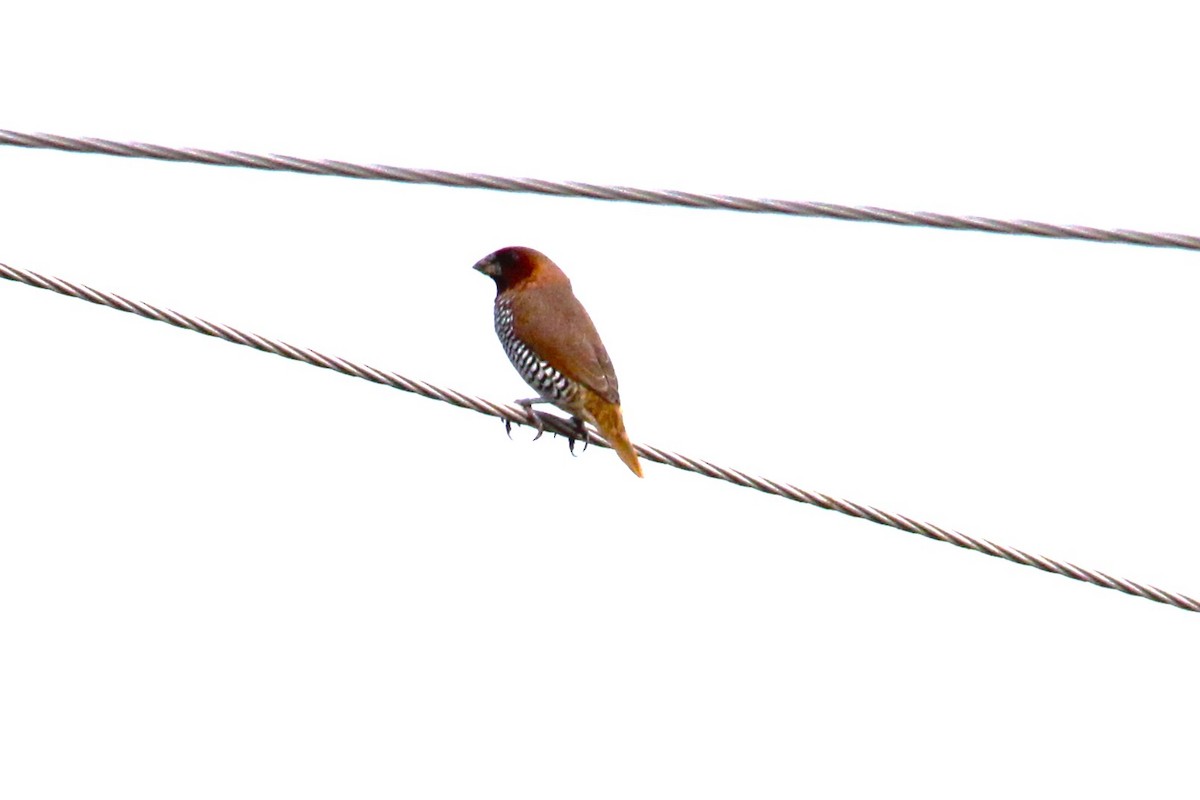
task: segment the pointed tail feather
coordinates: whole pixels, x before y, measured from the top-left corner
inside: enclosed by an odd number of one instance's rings
[[[585,392],[583,404],[593,423],[625,464],[640,478],[643,474],[638,457],[626,433],[620,406],[609,402],[591,392]]]

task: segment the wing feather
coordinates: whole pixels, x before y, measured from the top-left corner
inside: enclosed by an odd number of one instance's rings
[[[584,308],[574,295],[569,284],[530,287],[514,294],[512,305],[514,316],[514,332],[536,355],[569,378],[586,386],[610,402],[619,404],[618,382],[613,366],[592,321]]]

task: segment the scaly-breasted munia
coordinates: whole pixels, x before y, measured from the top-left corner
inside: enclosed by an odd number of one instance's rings
[[[572,415],[578,425],[586,421],[596,427],[626,465],[641,478],[641,466],[624,428],[615,372],[605,348],[587,312],[574,295],[569,279],[553,261],[538,251],[524,247],[506,247],[486,256],[473,267],[494,280],[497,288],[494,310],[495,330],[508,357],[524,380],[539,393],[536,399],[516,401],[527,408],[537,402],[552,403]]]

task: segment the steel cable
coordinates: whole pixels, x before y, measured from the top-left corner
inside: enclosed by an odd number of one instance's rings
[[[645,459],[859,518],[1063,576],[1195,612],[1200,612],[1200,601],[1190,597],[1030,553],[896,514],[743,472],[647,445],[634,445],[638,453]],[[0,277],[126,312],[391,387],[520,424],[532,424],[531,413],[518,406],[490,401],[336,357],[132,300],[53,277],[48,277],[0,263]],[[539,416],[546,429],[566,437],[576,432],[566,420],[552,415]],[[589,444],[609,447],[600,437],[588,431]]]
[[[975,231],[1194,250],[1200,250],[1200,236],[1175,233],[1161,233],[970,216],[960,216],[930,212],[911,212],[867,206],[849,206],[831,203],[751,198],[734,196],[557,181],[377,165],[356,164],[334,160],[299,158],[285,155],[226,152],[138,143],[124,143],[98,138],[78,138],[48,134],[19,132],[0,129],[0,144],[33,148],[248,168],[410,183],[628,202],[883,223],[898,225]]]

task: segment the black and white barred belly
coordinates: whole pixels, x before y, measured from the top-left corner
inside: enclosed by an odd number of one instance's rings
[[[494,311],[495,330],[508,357],[523,379],[545,399],[558,403],[569,402],[575,398],[577,387],[574,382],[535,354],[515,335],[513,310],[509,298],[496,300]]]

